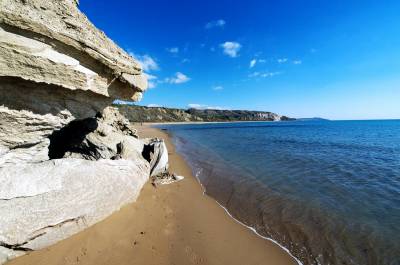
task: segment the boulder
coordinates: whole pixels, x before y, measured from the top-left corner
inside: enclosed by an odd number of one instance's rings
[[[154,138],[152,139],[145,139],[146,145],[145,143],[143,154],[146,159],[150,162],[150,176],[154,176],[158,175],[167,171],[169,166],[168,161],[168,152],[167,148],[163,139]]]
[[[92,161],[80,159],[67,158],[47,161],[39,163],[22,165],[18,167],[6,167],[0,169],[0,221],[0,247],[0,262],[4,262],[9,258],[20,255],[27,251],[43,248],[77,232],[103,219],[127,203],[135,201],[143,185],[148,179],[150,167],[148,162],[144,159],[130,160],[104,160]]]

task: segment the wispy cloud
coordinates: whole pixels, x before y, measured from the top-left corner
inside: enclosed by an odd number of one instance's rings
[[[256,65],[257,61],[257,59],[252,59],[250,62],[250,63],[249,67],[252,68]]]
[[[208,22],[205,26],[206,29],[217,28],[221,28],[225,26],[226,22],[226,21],[222,19],[218,19],[218,20]]]
[[[157,70],[159,70],[159,67],[155,59],[154,59],[150,56],[148,54],[140,55],[134,54],[133,52],[129,52],[129,54],[137,60],[141,66],[145,76],[147,77],[148,83],[148,88],[151,89],[151,88],[155,88],[157,84],[156,79],[157,81],[157,76],[149,74],[149,72]]]
[[[128,53],[133,57],[136,58],[139,63],[142,67],[143,71],[148,72],[154,70],[159,70],[159,67],[155,59],[154,59],[150,56],[148,54],[140,55],[135,54],[131,52]]]
[[[156,76],[146,73],[143,74],[147,77],[148,84],[148,88],[151,89],[156,87],[157,81],[156,83],[157,79],[157,76]]]
[[[113,104],[122,105],[131,105],[131,106],[135,105],[135,102],[131,101],[119,100],[117,99],[113,101]]]
[[[187,58],[185,58],[180,62],[183,63],[187,63],[191,61]]]
[[[293,64],[298,65],[302,64],[302,61],[300,60],[295,60],[294,59]]]
[[[223,86],[215,86],[214,85],[213,90],[219,91],[217,90],[223,90]]]
[[[174,84],[178,84],[185,83],[191,80],[190,79],[190,78],[184,74],[180,72],[177,72],[174,77],[166,78],[165,81],[167,83]]]
[[[266,71],[268,72],[254,72],[250,74],[249,75],[250,78],[261,78],[274,77],[274,76],[282,74],[282,72],[270,72]]]
[[[276,62],[280,63],[284,63],[288,61],[288,59],[286,58],[281,58],[276,60],[278,61]]]
[[[193,103],[190,104],[188,104],[189,109],[190,108],[199,109],[207,109],[212,110],[210,109],[219,110],[226,110],[231,108],[227,108],[218,106],[211,106],[203,104]]]
[[[147,107],[162,107],[160,105],[156,104],[148,104]]]
[[[233,42],[227,41],[227,42],[220,44],[220,46],[223,50],[224,54],[225,54],[233,58],[237,57],[240,50],[242,46],[241,44],[237,42]]]
[[[192,103],[188,104],[189,109],[190,108],[199,109],[206,107],[206,105],[204,105],[196,103]]]
[[[166,50],[170,53],[175,54],[179,53],[179,48],[177,47],[173,47],[169,48],[166,48]]]

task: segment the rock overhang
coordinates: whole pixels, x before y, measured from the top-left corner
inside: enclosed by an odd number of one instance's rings
[[[147,87],[147,80],[142,71],[140,64],[105,35],[105,33],[97,29],[78,8],[75,0],[54,1],[36,0],[32,1],[18,0],[1,0],[0,5],[0,43],[2,51],[0,57],[0,76],[9,76],[10,71],[14,71],[13,75],[25,79],[27,74],[19,73],[9,66],[10,62],[21,62],[26,64],[13,66],[18,69],[25,69],[29,72],[37,71],[36,76],[43,75],[36,79],[32,78],[28,79],[34,82],[41,82],[58,85],[71,89],[92,90],[109,98],[139,101]],[[60,71],[70,79],[56,82],[57,76]]]

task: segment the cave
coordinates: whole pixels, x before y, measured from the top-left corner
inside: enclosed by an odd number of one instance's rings
[[[48,155],[50,159],[59,159],[64,157],[67,152],[81,153],[82,154],[89,157],[93,157],[94,159],[98,159],[96,150],[96,146],[91,146],[91,143],[86,143],[86,147],[83,147],[82,143],[87,135],[92,132],[96,130],[98,126],[98,122],[96,117],[92,117],[84,119],[72,121],[64,127],[59,130],[53,132],[49,137],[50,142]]]

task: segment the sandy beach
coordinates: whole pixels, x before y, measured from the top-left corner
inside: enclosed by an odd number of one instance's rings
[[[35,251],[11,261],[7,265],[28,264],[80,264],[84,265],[139,264],[150,265],[173,264],[177,265],[196,264],[216,264],[259,265],[263,264],[280,265],[298,264],[291,256],[277,245],[270,241],[263,239],[233,219],[211,198],[203,194],[202,188],[181,156],[175,153],[174,147],[165,132],[146,126],[138,126],[139,137],[159,137],[165,139],[169,151],[170,171],[185,176],[184,180],[173,184],[155,187],[148,182],[143,189],[137,201],[126,206],[101,222],[75,235],[52,246],[39,251]]]

